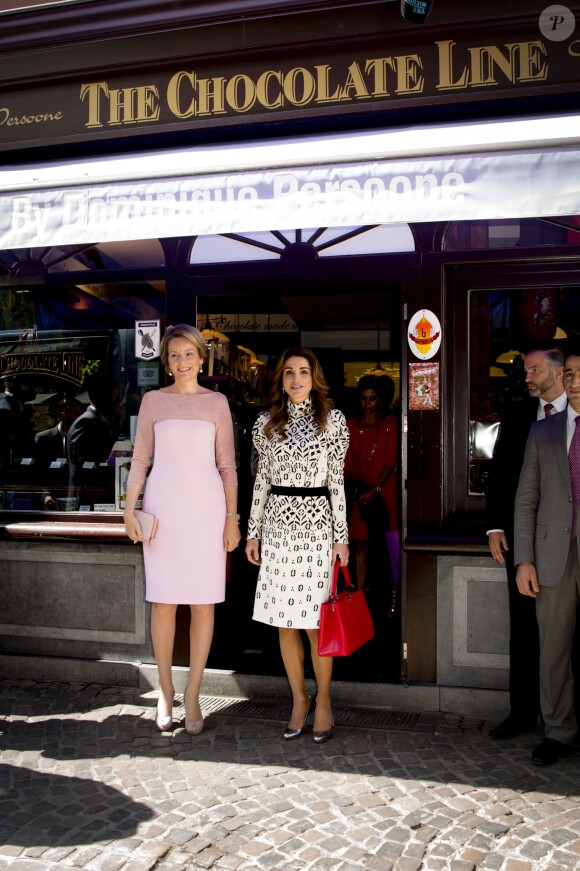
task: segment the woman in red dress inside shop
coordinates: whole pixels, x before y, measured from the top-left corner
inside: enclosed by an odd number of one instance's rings
[[[345,463],[345,479],[350,500],[349,535],[351,550],[351,563],[359,588],[376,584],[381,578],[369,578],[370,551],[380,556],[378,560],[372,560],[374,573],[379,572],[387,586],[389,577],[393,588],[392,607],[396,601],[396,588],[400,579],[399,561],[400,551],[399,538],[397,468],[399,436],[398,419],[391,406],[395,391],[394,381],[388,376],[363,375],[357,385],[360,414],[347,420],[350,436],[350,441]],[[380,560],[382,554],[387,560]]]

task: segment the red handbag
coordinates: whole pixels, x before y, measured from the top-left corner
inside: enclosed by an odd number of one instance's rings
[[[348,569],[337,560],[334,565],[330,599],[321,605],[318,645],[318,655],[323,656],[347,656],[374,637],[374,628],[371,616],[363,590],[356,590],[351,582]],[[346,585],[344,590],[338,595],[338,575],[342,571]]]

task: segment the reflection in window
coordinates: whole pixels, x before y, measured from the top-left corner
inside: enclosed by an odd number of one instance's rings
[[[122,497],[122,468],[131,452],[131,419],[136,416],[144,390],[157,385],[161,379],[159,360],[139,362],[135,354],[135,319],[161,321],[165,306],[165,289],[163,283],[143,281],[121,283],[46,285],[38,272],[30,283],[19,280],[11,287],[0,287],[0,509],[20,511],[72,510],[95,511],[120,510]],[[82,425],[92,434],[86,439],[76,438],[73,451],[73,433]],[[16,252],[3,252],[5,262]]]
[[[580,219],[577,215],[560,218],[533,218],[451,222],[446,231],[442,246],[445,251],[518,248],[530,247],[580,245]]]
[[[470,317],[470,398],[469,495],[485,494],[489,462],[502,418],[516,412],[527,396],[523,364],[525,355],[533,350],[559,347],[565,352],[580,333],[580,308],[577,302],[580,288],[543,287],[500,290],[471,291],[469,295]]]
[[[352,256],[364,254],[409,252],[415,250],[414,236],[408,224],[382,224],[377,226],[323,228],[200,236],[196,240],[191,252],[190,263],[208,263],[274,260],[308,254],[312,257]]]

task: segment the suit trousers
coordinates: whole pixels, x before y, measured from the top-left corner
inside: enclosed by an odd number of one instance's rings
[[[513,563],[512,550],[505,552],[509,607],[510,631],[509,647],[510,669],[510,716],[523,728],[527,728],[536,723],[540,712],[539,682],[539,633],[534,600],[521,594],[518,589],[516,581],[517,570]]]
[[[576,622],[577,607],[580,600],[580,571],[576,538],[570,544],[567,562],[563,575],[555,586],[540,586],[540,591],[536,599],[536,611],[539,629],[540,647],[540,704],[545,726],[545,735],[568,745],[576,738],[577,728],[574,706],[574,680],[572,664],[573,641]]]

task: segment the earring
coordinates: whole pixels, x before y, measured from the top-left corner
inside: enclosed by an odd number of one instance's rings
[[[284,396],[286,392],[284,388],[282,386],[282,393]]]
[[[173,378],[174,376],[173,372],[170,371],[168,374],[169,374],[169,377]]]
[[[199,373],[197,374],[202,374],[203,372],[203,364],[201,364],[199,369]]]

